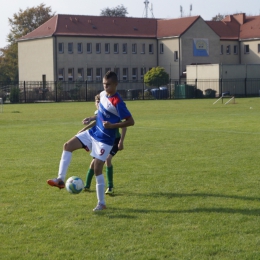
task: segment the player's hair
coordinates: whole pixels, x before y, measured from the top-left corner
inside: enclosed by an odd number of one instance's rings
[[[96,100],[100,101],[100,94],[97,94],[95,97],[95,101],[98,101]]]
[[[118,83],[118,78],[116,73],[112,71],[109,71],[105,74],[104,78],[107,79],[111,79],[113,82]]]

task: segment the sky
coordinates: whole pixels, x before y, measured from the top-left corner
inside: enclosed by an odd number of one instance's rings
[[[128,1],[116,0],[111,1],[103,0],[43,0],[0,0],[0,48],[4,47],[8,44],[6,41],[7,35],[10,31],[10,27],[8,23],[8,18],[12,18],[14,13],[18,13],[20,9],[24,10],[28,8],[35,7],[43,3],[47,6],[51,7],[53,12],[57,14],[95,15],[100,15],[100,10],[107,7],[112,8],[122,4],[127,8],[128,14],[127,16],[134,17],[144,17],[145,13],[145,7],[144,0],[132,0]],[[260,1],[255,0],[239,1],[215,0],[198,0],[194,1],[190,0],[149,0],[149,7],[152,7],[153,13],[155,18],[162,18],[166,19],[173,18],[177,18],[181,17],[180,6],[182,6],[183,16],[188,16],[190,13],[190,6],[192,6],[191,16],[200,15],[205,20],[210,20],[219,13],[224,15],[244,12],[248,15],[260,15]],[[151,18],[151,10],[147,13]]]

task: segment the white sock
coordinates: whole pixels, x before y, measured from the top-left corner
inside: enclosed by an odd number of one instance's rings
[[[58,178],[63,180],[64,181],[66,176],[67,170],[71,160],[72,154],[71,152],[65,151],[63,149],[63,151],[60,162],[59,167]]]
[[[105,205],[105,184],[104,175],[102,174],[97,176],[96,177],[96,190],[98,202],[98,204],[102,204]]]

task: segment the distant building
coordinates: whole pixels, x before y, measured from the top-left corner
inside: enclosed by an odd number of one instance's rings
[[[120,80],[129,81],[142,80],[145,73],[152,67],[161,66],[170,74],[171,79],[179,79],[185,75],[187,65],[198,64],[255,64],[260,63],[260,16],[252,16],[248,17],[244,14],[228,15],[221,21],[205,21],[199,16],[169,19],[114,17],[72,15],[57,15],[33,31],[18,40],[19,81],[39,81],[43,80],[50,81],[100,81],[107,70],[114,70],[118,75]]]

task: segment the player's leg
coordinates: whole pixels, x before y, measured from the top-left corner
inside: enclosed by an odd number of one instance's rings
[[[107,189],[105,193],[105,194],[109,195],[113,195],[114,193],[113,176],[113,169],[112,160],[113,156],[115,156],[118,151],[118,144],[120,140],[120,138],[116,138],[113,146],[106,160],[106,166],[107,184]]]
[[[107,145],[100,142],[98,142],[94,139],[93,138],[91,156],[95,157],[94,166],[94,171],[96,178],[96,190],[98,202],[97,206],[93,210],[93,211],[97,211],[102,210],[106,208],[105,197],[105,183],[104,176],[102,173],[103,167],[106,159],[112,147],[112,146]]]
[[[107,184],[107,189],[105,193],[105,194],[112,195],[114,193],[113,178],[113,169],[112,160],[113,156],[110,151],[110,153],[107,158],[106,161],[106,168]],[[113,151],[113,148],[112,149]]]
[[[96,191],[98,203],[97,206],[93,211],[105,209],[106,207],[104,192],[105,192],[105,181],[104,176],[102,173],[103,166],[105,162],[96,158],[95,157],[94,168],[96,180]]]
[[[94,176],[94,159],[96,158],[93,158],[91,162],[90,166],[86,175],[86,180],[84,188],[85,191],[90,191],[90,188],[93,176]]]
[[[88,148],[90,142],[88,142],[86,137],[82,137],[81,138],[79,137],[83,135],[78,134],[80,135],[75,136],[65,143],[63,147],[63,150],[59,166],[58,177],[56,178],[47,180],[47,182],[50,186],[54,186],[59,188],[61,189],[65,187],[65,183],[64,183],[68,167],[70,163],[72,156],[72,152],[76,150],[87,146]]]

